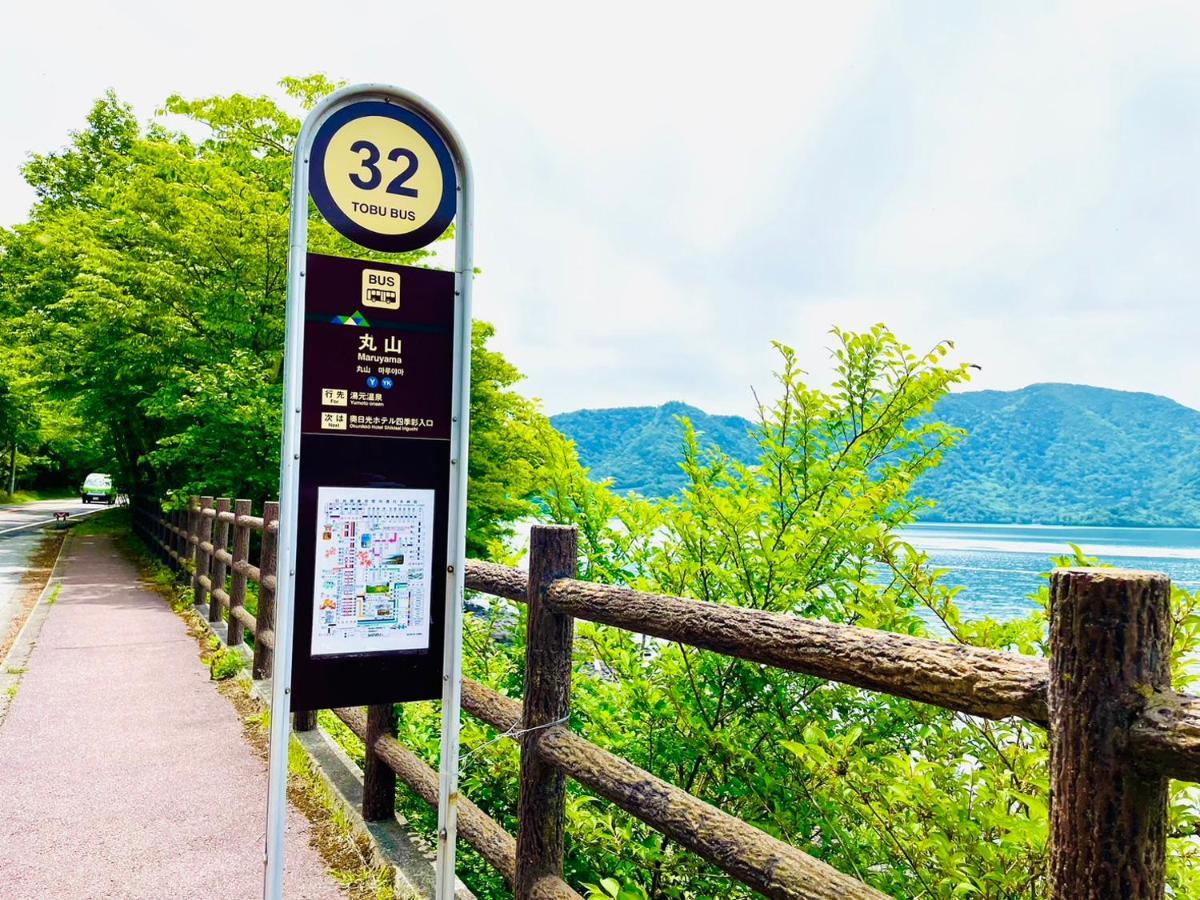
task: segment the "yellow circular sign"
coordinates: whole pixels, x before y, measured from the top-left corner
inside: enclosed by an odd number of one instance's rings
[[[456,200],[454,171],[446,145],[429,124],[408,110],[380,101],[368,101],[340,109],[323,124],[314,140],[310,171],[310,187],[315,203],[332,226],[354,241],[374,249],[399,251],[421,247],[440,236],[453,218]]]

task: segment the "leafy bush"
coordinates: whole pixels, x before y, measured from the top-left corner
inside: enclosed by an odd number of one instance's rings
[[[234,677],[245,668],[246,661],[238,649],[222,647],[216,651],[210,660],[210,676],[212,680],[226,680]]]
[[[896,897],[1036,897],[1044,894],[1047,856],[1047,745],[1044,731],[1018,720],[994,722],[747,663],[579,621],[577,625],[571,726],[590,739],[684,789]],[[1014,622],[963,621],[956,604],[957,589],[946,586],[924,556],[901,540],[897,531],[928,506],[911,488],[962,435],[927,414],[949,387],[967,378],[965,368],[944,366],[948,345],[918,356],[879,326],[866,334],[835,333],[834,388],[823,392],[806,385],[793,353],[783,346],[776,399],[760,408],[755,433],[760,452],[752,465],[699,445],[686,421],[682,456],[688,484],[677,497],[653,501],[619,495],[587,478],[568,443],[551,431],[542,434],[546,461],[538,475],[546,518],[579,526],[582,577],[704,600],[1032,654],[1045,653],[1045,613]],[[750,897],[751,892],[636,820],[568,781],[566,876],[598,898],[638,888],[651,897]],[[463,791],[511,830],[515,828],[517,748],[469,718],[464,723]],[[470,618],[465,631],[467,674],[512,696],[521,696],[525,609],[498,604],[489,620]],[[1200,817],[1194,788],[1175,786],[1172,801],[1169,876],[1175,896],[1200,895],[1194,837]],[[437,755],[438,717],[432,706],[403,706],[400,738],[433,762]],[[1179,659],[1196,648],[1198,596],[1175,590]],[[482,897],[506,896],[498,878],[470,856],[463,875]],[[407,796],[405,812],[432,826],[430,812]]]

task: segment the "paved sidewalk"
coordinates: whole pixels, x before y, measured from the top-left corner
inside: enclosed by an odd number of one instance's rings
[[[225,898],[249,900],[260,896],[267,768],[243,738],[241,722],[230,703],[216,691],[183,624],[159,596],[138,586],[136,570],[104,536],[70,538],[59,568],[62,589],[43,626],[7,718],[0,725],[0,895],[7,900],[47,900],[51,898]],[[292,809],[288,825],[286,897],[334,898],[343,896],[309,843],[308,822]]]

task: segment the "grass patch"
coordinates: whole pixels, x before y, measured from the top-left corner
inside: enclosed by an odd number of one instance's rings
[[[59,597],[63,583],[59,582],[54,585],[49,596],[46,601],[48,606],[56,603]]]
[[[246,660],[239,651],[233,648],[223,647],[215,651],[209,662],[211,680],[222,681],[235,677],[245,668]]]
[[[131,513],[128,507],[114,507],[101,512],[90,514],[74,523],[72,529],[75,534],[83,536],[108,535],[113,536],[129,532],[131,524]]]
[[[76,497],[77,492],[64,487],[45,490],[20,490],[10,493],[0,489],[0,505],[20,505],[45,500],[65,499]]]
[[[354,854],[345,856],[348,867],[335,862],[329,873],[347,889],[351,896],[363,900],[401,900],[395,889],[393,872],[390,867],[374,867],[369,864],[370,855],[369,842],[358,834],[354,825],[347,816],[344,808],[318,770],[312,759],[293,735],[289,742],[288,764],[291,783],[292,802],[303,809],[306,804],[313,804],[330,823],[330,837],[341,846],[347,841],[354,846]],[[314,840],[321,841],[322,835],[316,834]]]
[[[341,802],[330,788],[312,759],[293,734],[289,741],[288,762],[289,774],[288,793],[289,803],[300,810],[313,825],[311,843],[321,854],[332,877],[342,885],[353,900],[416,900],[416,895],[396,893],[391,867],[377,868],[370,863],[372,857],[369,840],[357,830],[346,814]],[[269,752],[270,710],[249,694],[249,681],[242,679],[221,684],[220,690],[235,706],[242,718],[246,738],[264,760]]]
[[[365,760],[365,745],[351,729],[330,710],[319,710],[317,717],[318,727],[325,731],[360,768],[364,768]]]

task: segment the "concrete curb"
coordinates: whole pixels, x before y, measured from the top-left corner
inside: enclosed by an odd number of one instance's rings
[[[423,900],[434,900],[436,879],[433,859],[418,847],[408,822],[398,812],[393,820],[381,822],[366,822],[361,815],[363,783],[363,771],[330,736],[318,727],[310,731],[292,732],[357,836],[364,838],[370,848],[372,866],[389,867],[393,870],[397,897],[404,896],[404,891]],[[249,694],[262,702],[269,710],[271,699],[271,683],[269,679],[255,681],[244,673],[237,677],[245,683]],[[224,621],[210,622],[208,605],[193,605],[192,610],[227,648],[227,625]],[[474,894],[456,879],[455,900],[475,900]],[[237,650],[247,661],[247,669],[253,657],[251,649],[243,643]]]
[[[49,576],[38,598],[18,632],[0,667],[0,726],[2,726],[15,695],[42,627],[50,611],[49,598],[61,581],[59,574],[61,565],[72,536],[68,530],[60,546]]]

